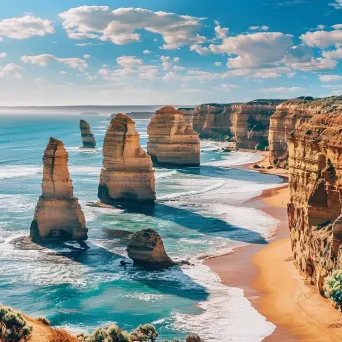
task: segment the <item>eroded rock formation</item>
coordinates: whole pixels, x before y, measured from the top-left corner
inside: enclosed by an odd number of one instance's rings
[[[183,114],[171,106],[167,106],[157,110],[148,127],[148,133],[149,139],[147,147],[148,152],[154,160],[160,164],[169,164],[187,166],[196,166],[200,165],[200,142],[198,134],[193,129],[191,125],[185,121]]]
[[[80,120],[80,126],[82,141],[84,149],[85,148],[95,148],[96,144],[96,142],[94,136],[91,132],[91,130],[90,126],[87,121],[83,120]]]
[[[127,116],[121,113],[112,119],[105,135],[103,149],[103,167],[101,171],[100,182],[98,192],[99,199],[104,203],[110,204],[114,201],[126,200],[143,201],[155,201],[155,181],[151,158],[140,146],[139,134],[136,131],[134,122]]]
[[[63,142],[51,137],[44,154],[43,162],[44,164],[42,186],[42,194],[39,198],[35,211],[34,218],[31,225],[31,237],[34,241],[42,238],[47,239],[70,240],[87,240],[87,230],[84,215],[78,202],[78,200],[73,194],[73,187],[68,168],[68,155],[65,149]]]
[[[169,267],[174,265],[174,263],[166,253],[162,239],[160,235],[155,231],[151,229],[144,229],[135,233],[132,237],[128,244],[127,249],[128,256],[133,260],[135,265],[140,266],[151,269],[161,269]]]
[[[296,262],[301,270],[306,273],[322,295],[324,278],[334,269],[342,269],[342,253],[340,247],[342,243],[342,219],[341,215],[342,195],[342,107],[336,107],[334,112],[323,114],[317,114],[297,128],[295,132],[289,135],[289,148],[290,202],[288,206],[289,223],[292,248]]]
[[[207,104],[201,105],[195,108],[193,118],[193,126],[195,131],[199,132],[201,138],[228,138],[236,143],[238,147],[252,149],[256,148],[263,149],[268,145],[268,139],[269,119],[275,111],[277,105],[284,100],[256,100],[246,103],[218,104]]]
[[[179,108],[176,110],[182,113],[183,113],[184,119],[186,122],[192,126],[193,124],[194,108]]]

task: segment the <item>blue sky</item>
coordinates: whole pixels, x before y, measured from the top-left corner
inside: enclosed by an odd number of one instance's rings
[[[121,105],[126,104],[174,104],[185,105],[213,102],[221,103],[243,101],[259,98],[290,98],[302,95],[312,95],[318,97],[342,94],[342,0],[202,0],[130,0],[92,1],[0,0],[0,105],[58,105],[93,104]]]

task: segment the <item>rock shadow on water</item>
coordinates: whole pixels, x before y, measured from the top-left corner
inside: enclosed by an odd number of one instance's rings
[[[153,203],[136,203],[126,201],[128,202],[113,202],[111,206],[123,210],[127,213],[132,214],[141,214],[163,220],[171,221],[179,225],[199,232],[203,234],[217,237],[226,238],[237,241],[248,243],[263,244],[267,244],[267,240],[260,234],[251,230],[227,223],[226,221],[213,217],[207,217],[194,212],[186,208],[177,208],[166,204],[160,201]],[[170,231],[167,236],[172,237],[172,231]]]

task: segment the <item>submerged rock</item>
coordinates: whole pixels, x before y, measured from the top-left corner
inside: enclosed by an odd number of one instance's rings
[[[39,198],[35,211],[34,218],[31,224],[31,228],[30,233],[32,240],[38,240],[42,238],[49,240],[87,240],[87,230],[84,215],[78,202],[77,198],[73,196],[73,187],[69,172],[67,163],[68,159],[68,155],[65,149],[63,142],[51,137],[44,154],[43,162],[44,164],[42,186],[42,194]]]
[[[96,144],[96,142],[94,136],[91,132],[91,130],[90,126],[87,121],[83,120],[80,120],[80,126],[82,141],[84,149],[85,148],[95,148]]]
[[[135,128],[135,123],[127,116],[123,114],[118,114],[112,119],[105,136],[103,148],[103,167],[101,171],[100,182],[98,190],[98,196],[102,203],[110,204],[114,201],[130,200],[137,201],[155,201],[155,181],[151,158],[141,147],[138,133]]]
[[[128,256],[133,260],[135,265],[140,266],[151,269],[161,269],[169,267],[175,265],[175,264],[166,253],[162,239],[160,235],[155,231],[149,228],[150,229],[144,229],[139,231],[134,234],[128,244],[127,249]]]
[[[183,113],[170,106],[167,106],[157,110],[148,127],[148,133],[149,139],[147,149],[153,160],[160,164],[164,164],[188,166],[200,166],[200,142],[198,134],[192,129],[192,124],[185,121]]]

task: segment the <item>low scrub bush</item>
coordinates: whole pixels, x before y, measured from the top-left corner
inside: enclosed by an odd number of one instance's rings
[[[9,307],[0,305],[0,339],[6,342],[12,342],[27,341],[31,334],[32,330],[31,326],[27,325],[26,321],[23,317],[20,312]]]
[[[137,328],[131,332],[131,337],[133,341],[143,342],[150,341],[155,341],[158,336],[158,334],[154,326],[150,324],[144,324],[146,325],[141,325]]]
[[[45,325],[50,326],[50,321],[45,317],[41,316],[36,319],[41,322]]]
[[[331,275],[325,278],[324,285],[324,292],[327,298],[338,304],[341,309],[342,301],[342,270],[334,270],[331,274]]]

